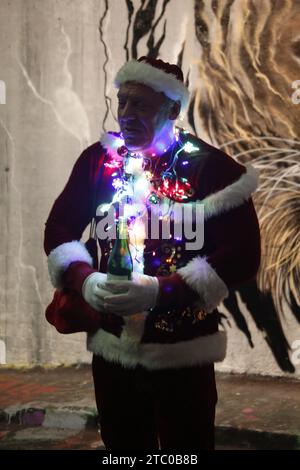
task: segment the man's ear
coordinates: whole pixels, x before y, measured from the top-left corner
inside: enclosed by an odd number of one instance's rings
[[[181,108],[181,104],[180,101],[174,101],[170,107],[169,116],[168,116],[170,120],[176,120],[180,113]]]

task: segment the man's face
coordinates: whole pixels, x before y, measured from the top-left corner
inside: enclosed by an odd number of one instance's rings
[[[166,96],[162,93],[156,92],[151,88],[142,84],[134,82],[127,82],[121,85],[118,94],[118,121],[124,138],[125,144],[130,150],[142,150],[150,147],[155,135],[168,120],[168,111],[166,108]]]

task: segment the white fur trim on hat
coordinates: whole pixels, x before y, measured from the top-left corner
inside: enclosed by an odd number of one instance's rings
[[[208,313],[212,312],[228,295],[228,290],[226,285],[209,263],[207,262],[205,258],[199,256],[194,258],[185,266],[177,270],[177,272],[191,288],[197,292],[200,296],[199,307],[204,309]]]
[[[189,92],[186,86],[172,74],[163,71],[147,63],[134,60],[130,60],[123,65],[116,75],[115,82],[116,87],[119,88],[124,83],[128,81],[133,81],[144,84],[152,88],[158,92],[162,92],[172,100],[181,102],[181,110],[186,109],[189,99]]]
[[[84,244],[78,241],[72,241],[61,244],[52,250],[48,257],[48,269],[50,278],[52,283],[55,288],[61,289],[62,287],[61,277],[63,273],[68,267],[71,263],[77,261],[81,261],[86,262],[92,267],[93,263],[92,258],[89,253]]]

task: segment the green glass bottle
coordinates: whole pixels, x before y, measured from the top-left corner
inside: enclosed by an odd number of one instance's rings
[[[120,217],[116,225],[116,239],[108,260],[107,271],[107,280],[131,280],[132,276],[133,267],[133,263],[129,247],[128,238],[127,222],[124,217]]]

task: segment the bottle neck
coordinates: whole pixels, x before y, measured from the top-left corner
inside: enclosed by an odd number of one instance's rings
[[[111,252],[108,260],[108,264],[107,269],[108,279],[115,280],[130,280],[133,269],[133,264],[128,242],[127,221],[125,217],[119,217],[119,218],[116,224],[116,238]]]
[[[127,241],[128,238],[127,221],[125,217],[119,217],[116,228],[116,237],[117,239],[122,241],[123,240]]]

